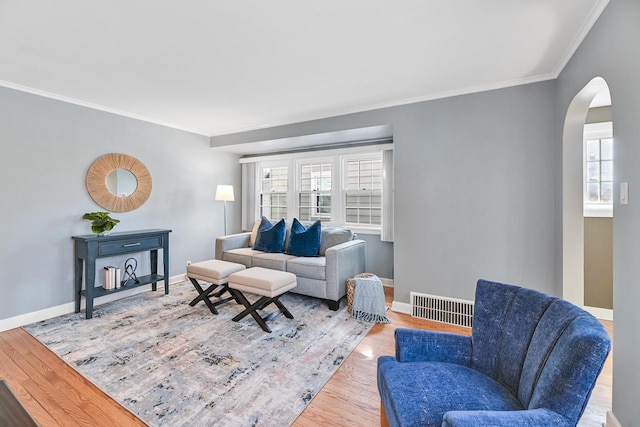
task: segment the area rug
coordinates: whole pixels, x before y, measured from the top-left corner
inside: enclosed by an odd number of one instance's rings
[[[171,287],[169,296],[159,292],[147,292],[102,305],[94,310],[93,319],[86,320],[83,313],[66,315],[23,327],[30,333],[83,375],[151,426],[284,426],[291,425],[373,325],[349,318],[344,305],[339,311],[331,311],[321,300],[289,293],[280,298],[294,316],[292,320],[281,315],[268,323],[273,333],[265,333],[249,315],[238,323],[230,320],[244,308],[233,301],[218,307],[220,314],[215,317],[202,302],[192,308],[188,304],[197,294],[188,281]]]

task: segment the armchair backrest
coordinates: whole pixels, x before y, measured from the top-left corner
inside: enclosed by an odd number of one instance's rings
[[[576,422],[580,417],[610,349],[610,339],[604,327],[591,315],[582,309],[566,301],[534,290],[479,279],[477,284],[472,337],[473,349],[471,366],[498,381],[510,390],[528,409],[549,408]]]

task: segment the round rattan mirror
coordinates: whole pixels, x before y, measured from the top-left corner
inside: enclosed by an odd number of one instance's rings
[[[118,153],[105,154],[96,160],[88,170],[86,178],[86,187],[92,199],[101,207],[111,212],[128,212],[141,206],[149,197],[152,187],[151,175],[145,165],[137,159],[129,155]],[[135,183],[129,183],[128,187],[134,189],[129,193],[125,192],[117,193],[118,190],[111,191],[114,187],[113,179],[118,174],[113,174],[114,171],[123,172],[128,170],[135,179]]]

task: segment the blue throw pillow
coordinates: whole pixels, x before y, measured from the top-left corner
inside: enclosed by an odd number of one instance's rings
[[[253,249],[273,253],[282,253],[285,240],[286,230],[286,224],[284,219],[282,219],[274,225],[271,224],[267,218],[263,216],[258,231],[255,243]]]
[[[289,244],[286,253],[290,255],[308,257],[318,256],[321,242],[321,223],[319,220],[315,222],[306,229],[296,218],[294,218],[291,229]]]

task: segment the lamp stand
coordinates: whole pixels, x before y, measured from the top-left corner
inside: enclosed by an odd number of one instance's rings
[[[224,234],[226,237],[227,233],[227,213],[226,206],[227,202],[225,199],[224,204]]]

